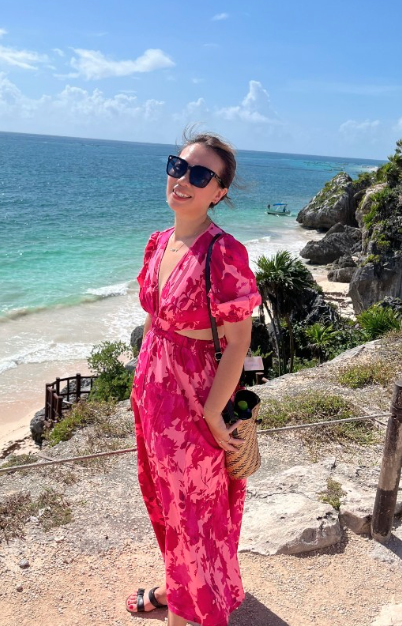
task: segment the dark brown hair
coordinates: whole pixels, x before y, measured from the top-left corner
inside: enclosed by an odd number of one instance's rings
[[[182,138],[182,144],[181,151],[189,145],[198,144],[203,144],[217,154],[223,163],[223,168],[220,177],[222,180],[225,188],[229,188],[234,182],[236,171],[236,166],[235,149],[231,144],[218,135],[209,132],[195,133],[194,127],[189,127],[184,130]],[[232,206],[232,202],[227,193],[222,199],[228,205]],[[210,208],[215,206],[212,202]]]

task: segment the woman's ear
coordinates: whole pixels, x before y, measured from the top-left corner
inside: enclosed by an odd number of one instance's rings
[[[227,188],[219,188],[217,192],[212,201],[214,205],[218,204],[224,197],[227,194],[228,190]]]

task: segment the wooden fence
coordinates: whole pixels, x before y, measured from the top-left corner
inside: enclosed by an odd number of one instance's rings
[[[63,409],[70,408],[72,404],[84,396],[88,396],[92,388],[94,381],[98,376],[82,376],[78,372],[75,376],[63,378],[58,378],[52,383],[45,384],[45,420],[56,421],[62,417]],[[61,389],[61,383],[67,384]],[[85,380],[85,387],[82,385]]]

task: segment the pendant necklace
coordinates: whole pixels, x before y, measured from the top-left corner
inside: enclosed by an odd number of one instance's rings
[[[184,242],[182,242],[181,245],[176,248],[169,248],[170,251],[175,252],[179,251],[184,244]]]

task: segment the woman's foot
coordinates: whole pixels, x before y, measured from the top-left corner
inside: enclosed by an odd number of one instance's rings
[[[131,613],[144,612],[148,612],[158,608],[167,608],[166,599],[166,588],[164,585],[150,589],[144,589],[140,588],[126,599],[126,609]]]

